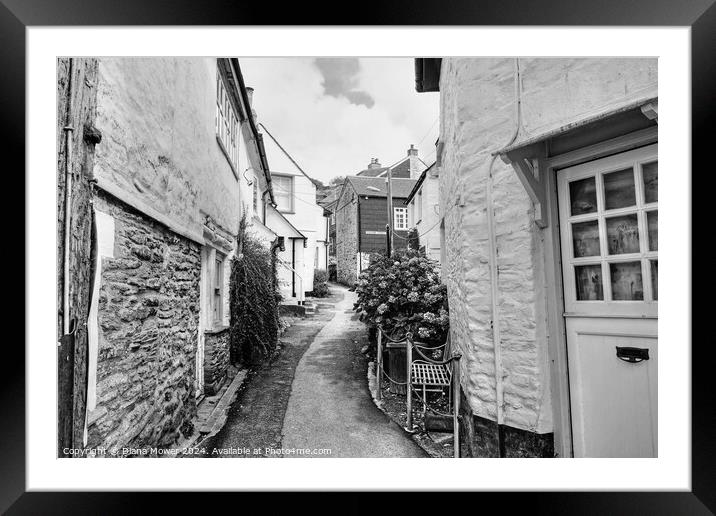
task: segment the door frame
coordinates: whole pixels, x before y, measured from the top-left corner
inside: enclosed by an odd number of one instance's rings
[[[548,355],[550,363],[550,383],[552,398],[554,445],[555,457],[573,457],[573,441],[566,326],[564,317],[565,307],[562,266],[561,241],[557,183],[557,170],[589,162],[612,155],[621,153],[658,142],[658,126],[653,126],[615,138],[587,146],[555,156],[537,158],[535,163],[537,172],[544,180],[546,193],[544,201],[546,206],[542,207],[551,223],[543,229],[544,249],[545,290],[547,310],[547,333]],[[549,155],[549,140],[545,144]]]

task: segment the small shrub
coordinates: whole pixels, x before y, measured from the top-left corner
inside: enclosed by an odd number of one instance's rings
[[[359,296],[354,308],[360,315],[360,319],[371,326],[381,326],[387,334],[401,335],[411,331],[415,339],[430,343],[438,343],[444,341],[449,327],[448,302],[446,286],[440,283],[438,264],[412,248],[395,252],[391,257],[381,256],[360,274],[355,290]]]
[[[329,295],[329,291],[327,283],[328,279],[328,272],[324,269],[315,269],[314,274],[314,287],[313,291],[305,293],[308,295],[314,297],[321,298],[325,297]]]
[[[410,249],[419,250],[420,248],[419,238],[419,234],[417,228],[413,227],[414,228],[409,229],[407,236],[407,244]]]
[[[278,309],[281,297],[278,291],[273,253],[265,248],[259,240],[246,232],[246,221],[244,216],[241,221],[238,236],[238,253],[231,263],[230,290],[230,348],[232,363],[241,362],[247,364],[259,363],[276,348],[279,326],[279,314]]]

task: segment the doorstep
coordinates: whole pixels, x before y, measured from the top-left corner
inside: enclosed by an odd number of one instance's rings
[[[236,372],[231,382],[225,382],[216,395],[210,396],[204,396],[199,402],[197,408],[197,415],[194,421],[195,432],[179,447],[183,448],[192,448],[209,437],[215,435],[224,425],[227,419],[228,411],[236,397],[238,391],[245,381],[249,371],[248,369],[241,369]]]

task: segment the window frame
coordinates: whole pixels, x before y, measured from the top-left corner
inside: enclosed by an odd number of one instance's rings
[[[290,186],[290,191],[288,192],[283,191],[279,188],[274,188],[274,197],[276,201],[276,208],[279,212],[284,213],[295,213],[294,194],[295,196],[295,176],[288,174],[282,174],[272,173],[272,181],[274,181],[274,187],[277,185],[275,179],[283,180],[288,179]],[[277,198],[277,190],[281,193],[287,193],[289,202],[289,206],[287,210],[280,207]]]
[[[393,207],[393,229],[397,231],[407,231],[409,228],[408,213],[408,209],[405,207]],[[398,224],[400,214],[403,224]]]
[[[222,151],[230,165],[235,176],[238,180],[239,156],[239,152],[241,133],[241,123],[240,119],[229,94],[229,89],[224,76],[219,65],[217,65],[215,119],[215,133],[217,141]]]
[[[658,260],[658,251],[649,250],[647,212],[658,211],[658,201],[646,204],[644,194],[643,165],[659,160],[658,147],[655,143],[574,166],[559,169],[557,179],[561,239],[564,244],[561,251],[563,275],[565,286],[565,313],[587,313],[605,316],[627,316],[656,317],[658,309],[658,295],[655,300],[652,290],[652,260]],[[609,218],[636,214],[639,239],[639,251],[631,253],[609,254],[606,223]],[[635,195],[634,206],[606,209],[603,176],[631,166],[634,179]],[[643,299],[639,300],[615,299],[612,291],[611,264],[624,263],[640,262]],[[601,271],[602,291],[603,300],[577,300],[575,266],[598,265]],[[571,215],[570,183],[591,177],[595,179],[597,209],[593,212]],[[588,221],[598,221],[600,255],[575,257],[573,224]],[[569,178],[559,176],[562,171],[569,172]]]
[[[211,322],[213,327],[219,327],[223,326],[224,316],[223,312],[225,296],[224,287],[226,257],[221,253],[217,251],[213,255],[212,272],[212,277],[210,290],[211,302]]]

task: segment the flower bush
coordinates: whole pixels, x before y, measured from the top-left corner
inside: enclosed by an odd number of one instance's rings
[[[401,336],[408,332],[412,333],[414,339],[431,343],[441,343],[446,336],[449,325],[447,291],[445,285],[440,283],[438,264],[413,249],[396,251],[391,257],[381,256],[360,274],[355,290],[359,297],[353,308],[360,314],[359,319],[371,326],[381,326],[386,333]]]

